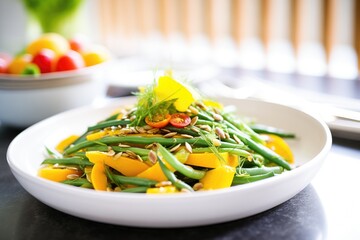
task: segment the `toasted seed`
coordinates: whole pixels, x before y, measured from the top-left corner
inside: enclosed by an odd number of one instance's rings
[[[205,110],[208,108],[201,102],[196,102],[195,104],[201,108],[201,109]]]
[[[198,182],[199,183],[195,183],[193,187],[194,191],[198,191],[199,190],[204,188],[202,187],[204,187],[202,183]]]
[[[146,149],[150,149],[155,147],[155,145],[156,144],[152,143],[145,146]]]
[[[199,114],[198,108],[197,110],[195,107],[191,106],[189,106],[189,110],[190,110],[192,114],[197,115]]]
[[[119,133],[122,134],[131,134],[132,132],[133,131],[129,128],[124,128],[120,129]]]
[[[185,193],[190,193],[190,191],[188,189],[182,188],[180,192]]]
[[[79,178],[79,175],[75,174],[69,174],[68,176],[67,174],[67,179],[70,179],[71,180]]]
[[[122,144],[121,143],[117,145],[120,147],[125,147],[123,148],[132,147],[130,145]]]
[[[226,138],[224,131],[220,128],[219,127],[215,127],[215,132],[219,137],[219,138],[223,139]]]
[[[150,161],[154,164],[157,162],[157,157],[156,153],[152,150],[151,149],[148,155]]]
[[[114,190],[112,188],[108,187],[106,189],[107,192],[112,192]]]
[[[129,120],[132,121],[134,121],[136,119],[136,115],[132,115]]]
[[[139,161],[143,162],[143,160],[140,155],[136,155],[136,157]]]
[[[156,183],[155,187],[159,187],[170,186],[173,184],[169,181],[162,181],[157,183]]]
[[[171,132],[166,134],[162,137],[169,138],[170,138],[176,135],[178,133],[176,132]]]
[[[223,119],[223,117],[219,114],[214,113],[212,116],[214,119],[214,120],[218,121],[222,121]]]
[[[107,153],[108,156],[114,156],[116,154],[114,150],[112,149],[110,149]]]
[[[217,139],[212,139],[212,142],[215,147],[221,146],[221,141]]]
[[[115,159],[113,160],[118,160],[123,154],[123,152],[117,152],[119,153],[115,154],[113,158]]]
[[[199,116],[194,116],[191,120],[190,125],[193,126],[195,125],[199,118],[197,117]]]
[[[233,135],[233,137],[236,142],[236,143],[240,144],[244,144],[243,143],[236,135]]]
[[[117,187],[114,188],[114,192],[121,192],[123,190],[121,188],[117,186]]]
[[[56,169],[64,169],[67,167],[63,165],[60,165],[57,163],[53,165],[53,168]]]
[[[147,131],[148,130],[152,129],[153,128],[149,125],[146,125],[142,126],[143,129]]]
[[[225,137],[226,139],[230,139],[230,137],[229,133],[225,132]]]
[[[195,132],[198,133],[200,132],[200,129],[198,127],[194,126],[193,125],[190,129]]]
[[[185,142],[185,149],[190,153],[192,153],[192,149],[191,145],[187,142]]]
[[[168,133],[172,132],[169,130],[164,128],[160,130],[163,132]]]
[[[180,143],[169,150],[171,151],[169,152],[173,152],[177,150],[181,145]]]
[[[78,169],[79,168],[68,166],[65,168],[69,170],[73,170],[77,171]]]
[[[130,158],[137,158],[137,155],[132,151],[126,150],[125,153],[129,155]]]
[[[134,128],[138,131],[136,132],[142,133],[146,133],[146,130],[142,127],[137,126]]]
[[[181,134],[180,136],[184,138],[190,139],[195,138],[191,135],[187,134]]]
[[[146,133],[151,134],[155,134],[160,131],[159,130],[158,128],[153,128],[146,131],[148,132]]]
[[[198,125],[199,128],[208,132],[211,132],[212,129],[211,128],[209,125]]]

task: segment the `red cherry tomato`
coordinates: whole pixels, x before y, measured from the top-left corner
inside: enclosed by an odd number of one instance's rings
[[[46,49],[39,50],[41,51],[33,57],[32,63],[36,64],[39,68],[41,73],[47,73],[52,72],[54,63],[56,56],[55,52],[53,50],[44,48]]]
[[[6,53],[0,52],[0,73],[7,73],[8,69],[8,67],[11,61],[12,61],[12,57],[8,54]]]
[[[77,69],[81,68],[85,66],[84,61],[82,57],[78,52],[71,50],[68,51],[68,52],[61,56],[59,58],[56,64],[55,70],[58,71],[64,71]]]
[[[89,39],[82,35],[77,35],[69,40],[70,48],[75,51],[80,52],[81,52],[87,49],[88,46],[90,41],[89,40]]]
[[[176,113],[171,115],[170,124],[174,126],[174,127],[181,128],[185,127],[189,125],[191,121],[191,119],[187,114],[183,113]]]
[[[150,126],[156,128],[162,128],[166,126],[169,122],[171,118],[171,116],[172,115],[168,114],[165,116],[159,115],[153,116],[152,120],[148,115],[145,119],[145,122]]]

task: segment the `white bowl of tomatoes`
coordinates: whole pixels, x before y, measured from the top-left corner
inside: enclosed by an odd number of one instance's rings
[[[58,113],[64,111],[81,106],[93,103],[93,101],[105,95],[105,84],[102,79],[102,75],[109,59],[109,55],[105,49],[98,46],[94,47],[85,47],[89,45],[80,38],[75,38],[68,40],[57,34],[52,33],[44,35],[30,43],[26,48],[25,52],[15,57],[4,54],[0,54],[0,123],[17,127],[27,127],[41,120]]]

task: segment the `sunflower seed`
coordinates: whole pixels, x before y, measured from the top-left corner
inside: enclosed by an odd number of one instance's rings
[[[157,157],[156,153],[152,150],[150,150],[148,156],[150,161],[154,164],[157,162]]]
[[[192,126],[194,126],[198,120],[199,119],[198,116],[196,116],[192,118],[190,124]]]
[[[184,138],[186,138],[190,139],[195,138],[191,135],[187,134],[181,134],[180,136]]]
[[[146,130],[142,127],[137,126],[134,128],[138,131],[136,132],[142,133],[146,133]]]
[[[212,142],[215,147],[217,147],[221,146],[221,141],[217,139],[212,139]]]
[[[129,120],[132,121],[134,121],[136,119],[136,115],[132,115]]]
[[[215,132],[219,137],[219,138],[223,139],[226,138],[225,135],[224,131],[220,128],[219,127],[215,127]]]
[[[197,115],[199,114],[199,110],[192,106],[189,106],[189,110],[190,110],[192,114]]]
[[[181,145],[182,144],[179,144],[175,146],[168,151],[173,152],[177,150]]]
[[[192,149],[191,145],[187,142],[185,142],[185,149],[190,153],[192,153]]]
[[[161,187],[170,186],[173,184],[169,181],[160,181],[162,182],[157,182],[159,183],[155,184],[155,187]]]
[[[214,120],[218,121],[222,121],[223,119],[223,117],[219,114],[214,113],[212,116],[214,119]]]
[[[73,180],[79,178],[79,175],[75,174],[69,174],[68,176],[67,174],[67,179]]]
[[[60,165],[57,163],[53,165],[53,168],[56,169],[64,169],[67,167],[63,165]]]
[[[71,167],[69,166],[65,168],[69,170],[73,170],[77,171],[79,169],[75,167]]]
[[[204,187],[202,183],[198,182],[199,183],[195,183],[193,187],[194,191],[198,191],[199,190],[204,188],[202,187]]]
[[[148,135],[149,134],[155,134],[159,132],[159,129],[157,128],[153,128],[149,130],[147,130]]]
[[[123,152],[117,152],[119,153],[115,154],[113,158],[115,159],[113,160],[117,160],[122,156]]]
[[[190,190],[183,188],[182,188],[180,192],[185,193],[190,193]]]
[[[108,156],[114,156],[116,154],[114,150],[112,149],[110,149],[107,153]]]
[[[236,142],[236,143],[240,144],[244,144],[243,143],[236,135],[233,135],[233,137]]]
[[[198,133],[200,132],[199,128],[195,126],[192,126],[190,129],[195,132]]]
[[[166,134],[162,137],[169,138],[170,138],[176,135],[178,133],[176,132],[171,132]]]
[[[129,145],[123,144],[121,144],[121,143],[117,145],[120,147],[125,147],[123,148],[131,147]]]
[[[195,104],[201,108],[201,109],[205,110],[208,108],[201,102],[196,102]]]

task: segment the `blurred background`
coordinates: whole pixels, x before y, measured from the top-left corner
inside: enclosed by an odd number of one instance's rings
[[[283,73],[296,73],[313,76],[328,76],[345,79],[357,80],[360,66],[360,2],[355,0],[86,0],[67,2],[79,2],[78,10],[68,26],[63,29],[63,33],[80,32],[89,36],[94,40],[108,47],[116,57],[122,58],[132,56],[139,56],[150,59],[154,62],[162,62],[212,63],[225,68],[237,67],[254,70],[264,70]],[[0,51],[16,52],[39,33],[34,20],[30,18],[23,0],[0,0]]]
[[[113,57],[112,64],[104,76],[104,80],[110,87],[107,96],[114,97],[128,95],[139,86],[153,78],[143,71],[154,71],[154,69],[169,68],[190,75],[191,80],[197,80],[199,89],[215,96],[252,97],[299,106],[315,106],[327,110],[324,118],[333,131],[344,132],[360,136],[360,1],[354,0],[67,0],[0,0],[0,52],[8,52],[15,54],[22,51],[25,45],[43,32],[55,31],[68,38],[76,34],[87,35],[92,41],[108,47]],[[305,104],[302,100],[311,101]],[[145,82],[140,78],[147,78]]]

